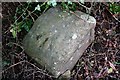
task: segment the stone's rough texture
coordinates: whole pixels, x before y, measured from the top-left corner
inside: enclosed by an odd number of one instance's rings
[[[59,75],[64,73],[65,71],[70,70],[72,69],[80,57],[91,42],[94,38],[94,29],[96,22],[96,21],[93,17],[89,16],[88,15],[78,11],[75,12],[75,13],[82,18],[79,18],[73,14],[70,14],[66,12],[64,12],[58,8],[52,8],[38,18],[34,24],[32,28],[26,36],[23,41],[24,46],[26,53],[34,59],[40,64],[43,66],[45,66],[48,71],[52,73],[55,77],[58,77]]]

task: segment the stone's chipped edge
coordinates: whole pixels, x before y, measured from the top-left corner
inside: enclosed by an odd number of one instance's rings
[[[75,32],[72,37],[72,39],[76,39],[77,38],[77,34]]]
[[[80,18],[90,23],[96,23],[96,19],[93,17],[87,14],[83,14],[85,15],[81,15]]]

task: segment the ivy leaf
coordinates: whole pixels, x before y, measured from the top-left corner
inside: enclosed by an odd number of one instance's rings
[[[25,23],[21,26],[27,31],[29,31],[29,29],[26,23]]]
[[[10,65],[10,61],[4,61],[3,59],[2,64],[4,66]]]
[[[54,7],[57,5],[56,0],[49,0],[47,3],[48,5],[52,5]]]
[[[69,0],[68,0],[68,4],[72,4],[73,3]]]
[[[32,2],[32,0],[27,0],[27,2]]]
[[[49,5],[51,5],[51,2],[49,1],[46,3]]]
[[[79,0],[83,5],[85,1],[83,0]]]
[[[53,5],[52,6],[54,7],[58,4],[55,2],[51,4]]]
[[[40,2],[37,0],[35,0],[35,2]]]
[[[38,4],[35,8],[35,10],[41,11],[40,5]]]
[[[114,14],[119,14],[120,12],[120,6],[114,3],[110,3],[109,8],[110,11]]]
[[[67,4],[64,3],[66,2],[62,2],[62,5],[63,9],[68,10],[69,10],[69,8]]]
[[[33,23],[32,20],[26,20],[22,26],[26,31],[29,31],[32,24]]]

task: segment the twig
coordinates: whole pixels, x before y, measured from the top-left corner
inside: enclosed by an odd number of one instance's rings
[[[89,8],[80,3],[78,0],[76,0],[78,4],[87,9],[89,9]]]
[[[116,16],[111,13],[113,12],[110,12],[107,8],[107,10],[113,17],[116,21],[120,22],[120,20],[119,19],[115,17]],[[104,2],[103,4],[105,5]]]
[[[75,15],[77,17],[81,19],[81,17],[74,12],[73,11],[69,11],[70,13]]]
[[[30,13],[31,12],[27,10],[29,15],[30,15],[34,23],[35,20]]]
[[[34,72],[33,73],[26,76],[25,78],[26,78],[37,73],[40,73],[49,77],[55,77],[48,74],[41,71],[36,71]]]
[[[37,10],[33,10],[32,12],[23,19],[24,20],[30,15],[36,11]],[[44,4],[45,6],[45,3],[49,0],[47,0],[41,5],[40,6],[41,8]]]
[[[87,10],[85,11],[89,11],[86,13],[90,14],[91,7],[89,8],[80,3],[78,0],[76,0],[78,4],[85,8]]]
[[[75,75],[75,79],[76,79],[78,74],[81,69],[81,67],[79,67],[79,69],[77,71]],[[82,65],[83,64],[79,65],[82,66]]]
[[[27,62],[25,61],[21,61],[19,62],[14,64],[10,66],[6,69],[1,72],[0,73],[1,74],[8,70],[9,69],[15,66],[24,62]]]
[[[14,23],[15,24],[23,15],[27,10],[29,6],[28,5],[25,10],[24,11],[20,16]],[[30,3],[27,4],[29,5]]]
[[[39,71],[36,71],[37,74],[38,72],[43,74],[52,77],[52,76],[49,75],[43,72],[41,72],[43,70],[34,65],[35,65],[27,61],[21,61],[10,66],[8,68],[2,71],[0,74],[4,73],[5,71],[7,71],[8,69],[13,68],[15,66],[19,64],[22,64],[22,63],[27,63],[33,66],[34,68],[38,69]],[[53,77],[54,77],[54,76]]]
[[[16,43],[12,42],[10,42],[5,45],[13,44],[18,46],[22,49],[24,50],[24,48],[20,45]]]

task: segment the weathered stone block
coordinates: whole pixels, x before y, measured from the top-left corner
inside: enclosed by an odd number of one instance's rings
[[[78,60],[85,50],[93,40],[94,38],[94,29],[96,22],[96,20],[92,17],[86,14],[79,11],[76,11],[75,14],[79,16],[80,17],[78,17],[73,14],[67,13],[69,12],[64,12],[58,8],[51,8],[45,13],[40,16],[35,22],[32,28],[26,36],[23,41],[23,43],[26,53],[34,59],[40,64],[43,66],[45,66],[48,71],[52,73],[55,77],[58,77],[59,75],[64,73],[65,71],[70,70],[72,69]]]

